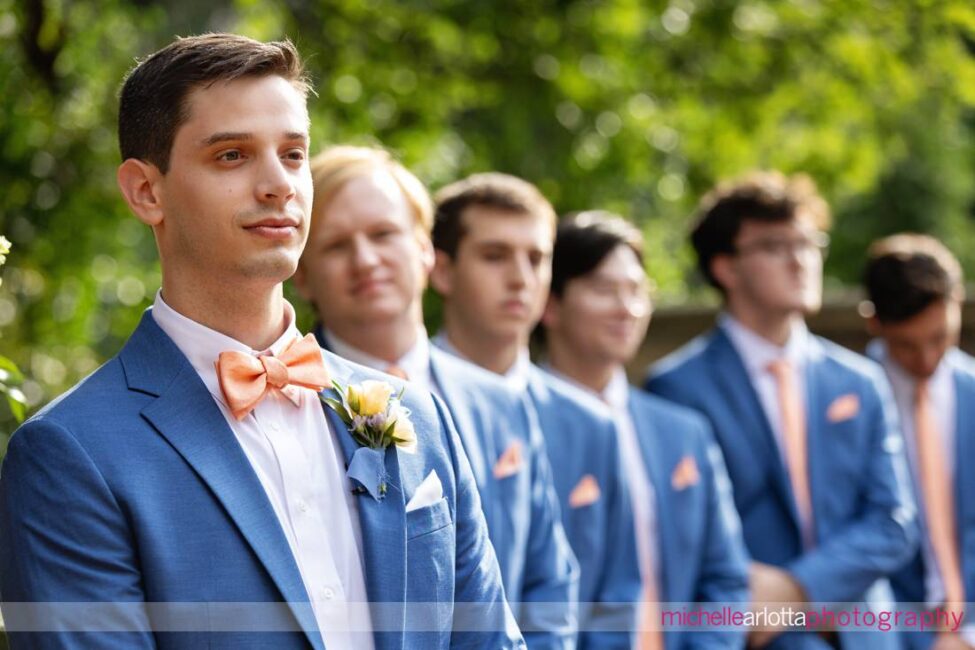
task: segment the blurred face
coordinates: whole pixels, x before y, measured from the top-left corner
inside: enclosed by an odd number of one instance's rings
[[[550,297],[543,321],[551,336],[557,336],[582,360],[601,365],[625,363],[635,354],[646,333],[651,313],[648,282],[643,268],[635,253],[628,246],[619,245],[590,273],[573,279],[566,283],[561,298]]]
[[[775,223],[747,220],[743,222],[735,242],[736,254],[722,255],[715,259],[713,268],[719,280],[726,290],[728,302],[764,314],[814,313],[821,305],[822,283],[822,251],[826,237],[805,220],[796,219],[788,222]]]
[[[961,308],[958,300],[940,300],[931,304],[924,310],[904,322],[883,324],[874,317],[870,322],[871,332],[885,340],[890,358],[916,379],[928,379],[936,370],[948,349],[958,344],[961,322]]]
[[[554,235],[552,224],[544,218],[473,205],[463,212],[465,231],[453,260],[438,252],[434,287],[443,295],[456,326],[481,337],[502,342],[524,342],[541,315],[551,281],[551,257]]]
[[[239,281],[278,284],[294,273],[307,233],[312,191],[307,156],[309,120],[303,95],[286,80],[276,75],[217,83],[191,92],[187,101],[189,119],[177,130],[172,148],[170,170],[157,181],[164,217],[154,226],[165,272],[176,272],[211,284],[216,280],[231,286]]]
[[[326,204],[315,205],[312,231],[294,282],[306,299],[314,303],[324,323],[341,334],[345,328],[385,322],[407,314],[418,305],[433,259],[429,240],[417,232],[413,212],[393,176],[378,168],[373,172],[353,178],[344,184]]]

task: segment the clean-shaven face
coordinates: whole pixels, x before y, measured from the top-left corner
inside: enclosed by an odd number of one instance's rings
[[[448,285],[444,292],[451,313],[456,317],[458,327],[495,342],[526,341],[531,330],[541,317],[551,280],[551,257],[554,237],[553,224],[542,217],[472,205],[463,211],[464,232],[453,260],[441,256]]]
[[[323,206],[315,205],[312,231],[294,282],[305,297],[315,304],[321,318],[327,326],[341,333],[347,327],[387,321],[404,315],[420,300],[432,262],[432,250],[428,239],[417,229],[412,209],[394,178],[378,166],[374,171],[348,180]]]
[[[631,359],[644,339],[650,321],[651,307],[648,279],[636,254],[628,246],[619,245],[609,253],[591,273],[568,280],[560,298],[551,297],[544,322],[550,334],[559,336],[575,355],[593,364],[612,364],[625,363]]]
[[[961,308],[959,300],[937,300],[919,313],[904,321],[896,323],[882,323],[875,318],[871,320],[871,331],[882,338],[886,343],[889,357],[908,373],[917,379],[925,379],[934,374],[947,351],[958,343],[961,326]]]
[[[736,252],[730,264],[734,285],[729,288],[729,295],[735,292],[737,299],[764,313],[780,313],[797,312],[807,314],[818,311],[822,297],[822,252],[820,246],[824,236],[805,220],[770,223],[746,219],[742,224],[735,242]]]
[[[164,218],[155,228],[164,270],[178,268],[180,273],[194,275],[207,283],[224,282],[231,292],[236,283],[257,281],[272,285],[284,281],[293,274],[306,238],[312,191],[307,157],[309,119],[303,94],[281,76],[245,77],[192,90],[187,99],[188,119],[177,129],[171,152],[169,171],[160,180]]]

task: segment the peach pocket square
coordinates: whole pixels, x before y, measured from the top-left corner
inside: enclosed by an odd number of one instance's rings
[[[522,445],[520,441],[515,441],[505,450],[494,465],[493,472],[495,479],[499,480],[507,478],[517,473],[521,468],[523,464]]]
[[[671,477],[671,485],[675,491],[680,491],[697,484],[700,480],[700,476],[695,458],[691,455],[687,455],[676,465]]]
[[[827,412],[827,418],[829,422],[836,423],[851,419],[859,413],[860,407],[860,401],[858,395],[854,393],[848,393],[837,398],[829,405]]]
[[[598,483],[594,476],[590,474],[586,474],[573,489],[569,496],[569,506],[574,509],[590,505],[598,501],[601,495],[601,491]]]

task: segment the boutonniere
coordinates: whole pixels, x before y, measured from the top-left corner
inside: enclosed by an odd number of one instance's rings
[[[406,453],[414,453],[416,449],[416,435],[410,417],[410,410],[401,404],[402,391],[394,396],[394,387],[383,381],[368,380],[345,387],[333,379],[332,388],[338,399],[321,394],[322,401],[333,410],[348,428],[353,438],[360,446],[354,453],[348,469],[347,475],[356,481],[377,500],[383,499],[387,490],[387,476],[384,459],[386,449],[392,444]]]

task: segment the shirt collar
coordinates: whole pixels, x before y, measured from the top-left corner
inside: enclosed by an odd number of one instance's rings
[[[764,372],[770,363],[783,358],[791,362],[794,368],[799,369],[804,365],[807,353],[809,334],[805,323],[801,320],[794,322],[786,346],[778,346],[752,331],[729,313],[723,312],[719,318],[719,325],[729,337],[742,358],[750,374],[755,375]]]
[[[520,349],[513,365],[501,375],[508,387],[516,392],[521,392],[526,389],[529,381],[532,365],[528,348]],[[451,343],[442,329],[433,339],[433,344],[452,355],[473,363],[475,363],[462,353]]]
[[[277,355],[290,343],[301,336],[295,324],[295,310],[289,302],[284,301],[284,306],[286,325],[280,337],[265,350],[258,351],[237,340],[194,321],[176,311],[166,303],[160,289],[157,293],[152,309],[152,315],[156,323],[174,342],[200,376],[210,393],[222,401],[223,397],[216,372],[215,363],[220,353],[227,351],[237,351],[256,356],[269,353]]]
[[[583,391],[597,398],[612,408],[614,413],[622,413],[628,409],[630,385],[625,370],[621,367],[614,370],[606,387],[600,392],[594,390],[590,387],[561,372],[548,364],[543,364],[542,368],[550,374]]]
[[[419,325],[415,344],[400,358],[394,364],[404,370],[411,379],[423,377],[429,372],[430,356],[429,342],[425,328]],[[358,364],[382,371],[386,370],[392,364],[380,358],[363,351],[348,343],[323,326],[322,332],[332,351],[339,356]]]

